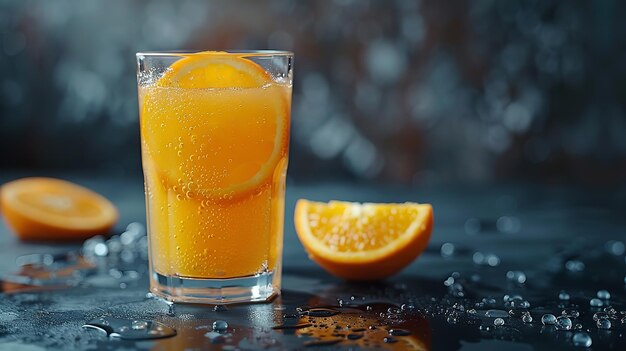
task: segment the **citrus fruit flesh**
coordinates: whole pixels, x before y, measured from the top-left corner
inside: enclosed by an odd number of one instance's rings
[[[100,195],[88,189],[73,183],[58,179],[50,178],[24,178],[4,184],[0,189],[0,206],[7,223],[19,238],[25,240],[65,241],[86,239],[94,235],[108,233],[118,219],[118,211],[112,203]]]
[[[282,209],[284,205],[284,179],[287,163],[290,98],[291,86],[277,83],[264,69],[250,59],[220,52],[205,52],[181,57],[155,84],[139,87],[143,164],[146,183],[149,227],[151,238],[152,265],[160,274],[202,278],[227,278],[251,275],[275,266],[282,233]]]
[[[350,280],[376,280],[385,278],[401,270],[418,256],[426,247],[431,235],[433,224],[433,213],[431,205],[413,203],[391,204],[357,203],[334,201],[327,203],[299,200],[296,205],[294,221],[299,239],[313,260],[332,274]]]

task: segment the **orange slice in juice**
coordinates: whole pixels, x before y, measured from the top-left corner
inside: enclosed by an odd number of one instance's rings
[[[271,77],[264,69],[254,62],[245,58],[223,52],[199,52],[201,53],[191,54],[173,63],[157,83],[158,86],[165,87],[194,88],[251,88],[260,87],[271,82]]]
[[[187,56],[175,62],[154,86],[142,88],[142,130],[145,150],[149,154],[162,178],[182,195],[191,197],[198,195],[212,199],[230,199],[258,188],[270,178],[277,163],[286,154],[289,107],[285,87],[275,84],[269,74],[256,63],[243,57],[217,52],[204,52]]]
[[[105,198],[94,192],[81,186],[62,180],[50,178],[24,178],[4,184],[0,189],[0,207],[8,225],[12,228],[19,238],[26,240],[74,240],[85,239],[97,234],[105,234],[111,229],[117,220],[118,214],[117,210],[112,203]]]
[[[426,247],[431,235],[433,224],[433,213],[431,205],[414,203],[392,204],[355,203],[334,201],[327,203],[313,202],[306,200],[298,200],[295,212],[295,223],[298,236],[311,258],[332,274],[350,280],[375,280],[387,277],[399,271],[416,258]]]

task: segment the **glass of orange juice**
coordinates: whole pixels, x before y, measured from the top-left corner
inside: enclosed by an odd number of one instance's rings
[[[268,300],[280,293],[284,208],[285,177],[287,169],[293,60],[292,52],[272,51],[227,52],[205,51],[201,52],[145,52],[137,53],[142,162],[144,175],[149,239],[150,289],[153,294],[169,301],[218,304]]]

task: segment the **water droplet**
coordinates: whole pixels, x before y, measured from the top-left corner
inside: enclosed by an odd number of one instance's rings
[[[409,330],[401,329],[390,329],[388,333],[392,336],[406,336],[411,335],[411,332]]]
[[[215,305],[213,309],[213,311],[217,312],[221,312],[228,311],[228,308],[224,305]]]
[[[453,256],[455,253],[455,248],[454,244],[448,242],[441,245],[440,252],[441,256],[445,258]]]
[[[579,316],[579,311],[573,308],[567,308],[569,309],[565,309],[562,311],[562,315],[567,317],[574,318],[578,318]]]
[[[504,319],[500,318],[496,318],[493,323],[494,323],[495,326],[501,326],[505,324]]]
[[[597,291],[597,297],[602,300],[608,300],[611,298],[611,294],[606,290],[601,290]]]
[[[474,309],[470,309],[466,312],[469,314],[475,314],[478,312]]]
[[[473,262],[478,265],[482,265],[485,264],[485,255],[481,252],[475,252],[472,257]]]
[[[556,322],[556,317],[552,314],[544,314],[541,320],[543,325],[554,325]]]
[[[177,331],[161,323],[154,321],[136,321],[107,317],[103,317],[91,321],[82,326],[84,328],[96,329],[104,332],[111,337],[129,340],[155,339],[175,336]]]
[[[620,241],[613,240],[609,240],[605,245],[605,248],[607,252],[616,256],[620,256],[624,254],[626,251],[626,247],[624,243]]]
[[[601,307],[605,304],[600,299],[596,298],[592,298],[589,303],[590,303],[590,306],[595,307]]]
[[[507,311],[501,310],[497,310],[491,309],[493,310],[488,310],[485,312],[485,316],[487,317],[496,318],[505,318],[509,317],[509,313]]]
[[[598,320],[597,320],[596,324],[598,329],[610,329],[611,327],[611,321],[607,319],[603,318]]]
[[[577,333],[573,335],[572,340],[573,345],[577,347],[584,347],[586,348],[591,346],[592,344],[592,338],[586,333]]]
[[[212,325],[213,331],[219,332],[221,333],[227,330],[228,326],[228,324],[226,321],[220,320],[215,320]]]
[[[570,318],[569,318],[565,316],[561,316],[557,318],[556,321],[555,326],[556,324],[557,329],[562,330],[569,330],[571,329],[573,324]]]
[[[609,317],[615,317],[617,314],[617,312],[613,307],[609,306],[604,308],[604,312],[606,312]]]
[[[510,295],[506,294],[503,297],[503,301],[506,302],[517,301],[515,300],[519,301],[523,300],[523,297],[521,295],[517,294]]]
[[[530,308],[530,304],[528,301],[524,300],[513,300],[505,303],[506,308],[507,307],[519,309],[526,309]]]
[[[485,261],[489,267],[495,267],[499,265],[501,261],[499,257],[497,255],[493,254],[487,254],[485,257]]]
[[[506,234],[514,234],[519,232],[521,228],[521,221],[517,217],[511,216],[503,216],[498,218],[496,222],[496,227],[499,232]]]
[[[508,311],[509,315],[515,317],[520,317],[529,312],[527,311],[529,310],[521,309],[512,309]]]
[[[389,307],[387,311],[389,313],[396,314],[398,314],[402,311],[398,308],[394,307]]]
[[[568,301],[570,300],[570,296],[569,293],[565,292],[566,291],[561,291],[558,296],[559,300],[564,301]]]
[[[577,323],[574,325],[574,329],[577,330],[582,330],[582,328],[583,328],[581,323]]]
[[[450,324],[456,324],[458,321],[458,317],[456,315],[452,315],[447,317],[447,322]]]
[[[374,309],[370,306],[366,306],[366,311],[371,311]]]
[[[465,307],[461,304],[459,303],[455,303],[453,306],[454,309],[459,311],[463,312],[465,311]]]
[[[328,317],[336,315],[340,313],[339,311],[333,309],[327,308],[312,308],[307,311],[306,310],[304,314],[309,316],[310,317]]]
[[[626,316],[624,316],[623,318],[622,316],[621,322],[622,324],[626,324]]]
[[[108,246],[104,243],[98,243],[93,247],[93,251],[96,256],[101,256],[99,257],[107,256],[109,252],[109,250]]]
[[[496,304],[496,300],[494,298],[490,298],[486,297],[482,299],[482,302],[487,305],[494,305]]]
[[[402,304],[401,306],[401,310],[406,311],[411,311],[415,309],[415,305],[411,304]]]
[[[525,283],[527,278],[526,277],[525,273],[521,271],[508,271],[506,274],[506,278],[510,281],[517,284],[523,284]]]
[[[531,323],[533,320],[532,315],[531,317],[530,313],[525,313],[522,317],[523,324],[524,323]]]
[[[487,332],[491,331],[491,326],[485,325],[481,325],[479,328],[479,330]]]
[[[595,312],[593,316],[593,320],[597,322],[597,321],[601,319],[605,319],[608,318],[608,314],[604,312]]]
[[[391,337],[385,337],[384,339],[383,337],[383,342],[386,343],[394,343],[398,341],[395,338]]]
[[[352,333],[347,335],[347,338],[351,340],[357,340],[363,337],[363,334]]]
[[[131,327],[132,329],[137,330],[143,330],[147,328],[148,328],[148,322],[146,321],[138,321],[136,320],[132,322]]]
[[[585,265],[582,261],[578,260],[568,260],[565,264],[565,268],[569,271],[574,273],[581,272],[585,270]]]

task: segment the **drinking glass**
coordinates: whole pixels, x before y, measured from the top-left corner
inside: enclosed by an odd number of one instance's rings
[[[206,52],[137,52],[137,73],[140,119],[142,162],[145,185],[149,245],[150,291],[155,295],[174,302],[221,304],[243,302],[266,301],[280,293],[284,212],[285,177],[287,171],[293,60],[292,52],[272,51]]]

